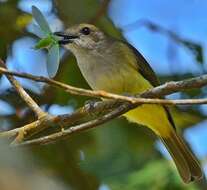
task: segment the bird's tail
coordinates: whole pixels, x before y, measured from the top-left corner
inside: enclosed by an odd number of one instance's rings
[[[193,155],[189,149],[180,137],[176,133],[174,129],[172,129],[168,137],[160,137],[162,141],[168,150],[175,163],[180,175],[185,183],[188,183],[192,181],[198,180],[202,178],[202,171],[199,164],[197,160]]]
[[[161,139],[168,150],[175,163],[178,170],[184,182],[188,183],[192,181],[199,180],[202,176],[202,172],[198,162],[184,142],[175,131],[175,126],[172,118],[167,108],[159,105],[155,105],[143,104],[137,108],[126,113],[125,115],[129,121],[141,124],[147,126],[155,132]]]

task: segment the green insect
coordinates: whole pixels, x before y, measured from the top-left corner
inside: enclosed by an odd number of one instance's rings
[[[58,39],[52,32],[46,20],[43,15],[37,7],[33,6],[32,7],[32,14],[34,18],[38,25],[35,25],[34,23],[33,27],[34,31],[36,34],[40,39],[34,48],[37,50],[40,49],[46,49],[48,50],[47,59],[47,71],[50,78],[51,76],[51,78],[55,76],[58,70],[60,58],[59,48]]]
[[[50,48],[53,44],[52,40],[51,42],[51,37],[47,37],[47,38],[40,39],[39,41],[35,46],[35,48],[36,50],[45,48],[50,49]]]

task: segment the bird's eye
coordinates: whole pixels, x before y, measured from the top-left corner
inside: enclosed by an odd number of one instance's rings
[[[85,35],[89,35],[91,31],[90,28],[86,27],[82,28],[80,32]]]

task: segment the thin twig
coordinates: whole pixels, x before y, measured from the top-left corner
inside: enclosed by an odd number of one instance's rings
[[[147,91],[142,94],[142,97],[161,97],[170,94],[175,93],[177,92],[186,90],[191,89],[201,88],[207,86],[207,74],[206,74],[196,77],[180,81],[174,81],[168,82],[164,84],[153,88]]]
[[[38,117],[39,118],[44,117],[46,113],[43,111],[42,110],[37,104],[28,94],[19,83],[12,75],[8,75],[5,73],[7,78],[13,86],[17,92],[20,96],[30,108]],[[1,65],[0,69],[5,70],[7,70],[6,67],[5,63],[0,58],[0,65]]]
[[[174,105],[197,104],[207,104],[207,99],[191,99],[175,100],[155,99],[155,97],[160,97],[183,90],[195,88],[200,88],[207,85],[207,74],[189,79],[175,82],[176,81],[169,82],[167,83],[151,89],[141,94],[142,95],[139,94],[135,96],[124,96],[106,92],[98,90],[99,91],[94,91],[75,87],[56,81],[52,79],[40,76],[36,76],[26,73],[21,73],[9,71],[7,69],[1,68],[0,69],[0,73],[3,73],[8,75],[12,75],[36,81],[41,82],[47,83],[53,86],[58,87],[63,89],[67,92],[77,95],[93,97],[106,98],[129,102],[133,104],[139,104],[143,103],[148,104],[157,104]]]

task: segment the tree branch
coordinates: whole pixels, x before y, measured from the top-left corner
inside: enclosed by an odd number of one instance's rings
[[[207,84],[207,74],[204,74],[204,75],[196,77],[193,78],[180,81],[174,81],[168,82],[162,85],[156,87],[147,91],[142,94],[143,97],[161,97],[170,94],[185,90],[192,89],[201,88],[206,86]]]
[[[23,141],[21,140],[27,138],[30,136],[35,134],[41,130],[45,129],[49,127],[54,126],[54,124],[59,125],[67,126],[70,125],[70,126],[75,124],[76,122],[80,122],[81,119],[85,119],[87,116],[91,116],[103,114],[109,112],[114,109],[122,105],[122,103],[121,102],[117,102],[110,100],[106,100],[108,101],[102,101],[96,102],[92,104],[92,103],[87,104],[73,113],[71,114],[66,114],[54,116],[50,116],[49,120],[48,117],[43,118],[19,128],[8,131],[2,132],[0,133],[0,137],[6,138],[10,138],[13,136],[18,135],[13,144],[17,144]]]
[[[28,94],[22,87],[19,83],[12,75],[8,75],[5,73],[7,78],[13,86],[17,92],[24,101],[32,111],[36,114],[38,118],[40,118],[46,115],[46,114],[36,103]],[[1,65],[0,69],[7,70],[6,67],[5,63],[0,58],[0,67]]]
[[[200,88],[207,85],[207,74],[198,77],[194,77],[194,78],[176,82],[172,81],[149,90],[145,92],[140,95],[140,94],[133,96],[126,96],[110,93],[100,90],[94,91],[75,87],[56,81],[52,79],[41,76],[36,76],[26,73],[21,73],[9,71],[7,69],[1,68],[0,69],[0,73],[3,73],[8,75],[12,75],[20,77],[25,78],[39,82],[42,82],[47,83],[55,87],[58,87],[63,89],[67,92],[71,94],[84,96],[113,99],[117,100],[131,102],[129,103],[136,104],[144,103],[147,104],[157,104],[174,105],[197,104],[205,104],[207,103],[207,99],[190,99],[176,100],[154,99],[160,97],[177,92],[183,90],[195,88]]]
[[[83,123],[82,124],[71,127],[69,129],[61,131],[61,132],[54,133],[50,135],[46,136],[31,140],[26,141],[18,144],[14,144],[14,146],[16,146],[41,145],[54,142],[58,140],[62,139],[71,135],[74,133],[85,131],[92,128],[97,127],[106,122],[117,117],[126,112],[126,110],[128,110],[130,109],[129,104],[122,104],[122,105],[118,107],[112,111],[105,115],[96,119]]]

